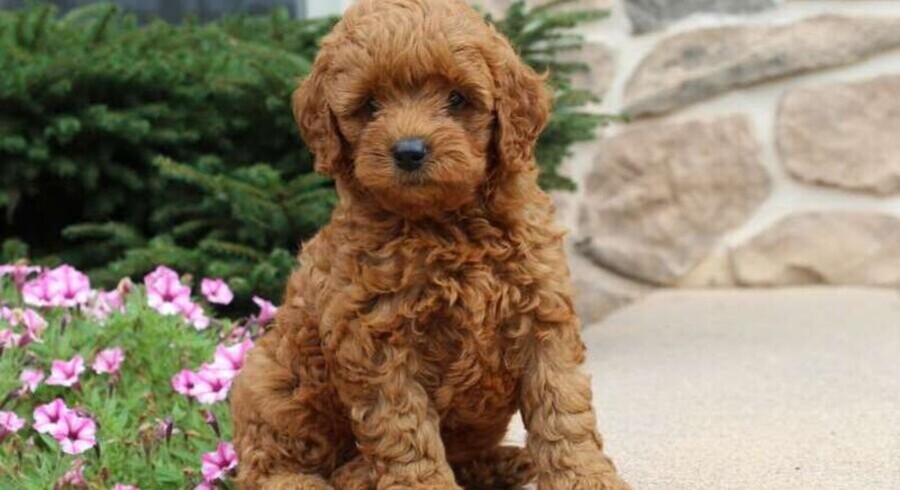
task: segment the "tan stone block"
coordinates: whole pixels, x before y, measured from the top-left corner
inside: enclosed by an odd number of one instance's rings
[[[789,92],[782,101],[777,122],[778,146],[782,162],[793,175],[804,181],[852,190],[884,194],[894,194],[900,191],[900,75],[880,77],[866,81],[819,87],[804,87]]]
[[[745,116],[733,115],[706,120],[682,122],[648,122],[634,126],[602,142],[599,156],[585,183],[585,197],[579,212],[579,251],[599,265],[627,277],[659,285],[675,285],[713,250],[723,234],[745,222],[769,195],[771,184],[769,176],[759,162],[759,144]]]
[[[873,54],[900,46],[900,18],[886,19],[860,18],[826,15],[778,26],[734,26],[695,30],[674,35],[661,41],[640,64],[625,88],[625,111],[635,116],[664,113],[731,90],[786,76],[857,62]]]

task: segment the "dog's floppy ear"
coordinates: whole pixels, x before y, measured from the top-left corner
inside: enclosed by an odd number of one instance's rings
[[[292,98],[293,113],[303,138],[315,157],[315,171],[334,177],[340,170],[344,154],[342,139],[334,116],[329,105],[324,89],[326,71],[323,66],[323,60],[318,60],[313,68],[311,75],[294,91]]]
[[[506,39],[499,34],[495,34],[494,49],[487,56],[494,80],[496,124],[495,145],[500,165],[509,171],[523,171],[534,165],[533,153],[535,143],[548,123],[552,98],[546,83],[546,76],[540,75],[522,61]]]

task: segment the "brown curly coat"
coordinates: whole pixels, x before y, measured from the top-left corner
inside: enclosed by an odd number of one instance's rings
[[[257,342],[233,388],[234,439],[240,461],[239,486],[244,489],[518,489],[536,477],[539,490],[627,490],[603,450],[592,407],[589,377],[578,369],[584,359],[579,323],[573,311],[562,233],[554,225],[550,200],[538,187],[533,147],[548,118],[550,99],[543,79],[520,61],[508,42],[461,0],[359,0],[324,41],[310,76],[294,94],[294,109],[302,134],[316,155],[317,170],[335,177],[341,200],[329,224],[305,246],[290,281],[273,330]],[[428,141],[429,161],[418,172],[405,172],[395,167],[390,148],[398,138],[418,136]],[[499,446],[512,416],[519,409],[529,432],[527,450]]]

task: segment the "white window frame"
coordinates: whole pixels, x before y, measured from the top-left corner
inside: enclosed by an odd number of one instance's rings
[[[352,0],[297,0],[297,12],[305,12],[305,18],[314,18],[332,15],[340,15],[352,2]]]

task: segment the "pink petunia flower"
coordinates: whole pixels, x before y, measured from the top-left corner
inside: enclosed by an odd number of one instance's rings
[[[41,343],[41,335],[48,326],[47,322],[43,317],[33,310],[28,309],[24,310],[14,310],[17,322],[25,327],[25,334],[22,340],[23,345],[33,342]]]
[[[230,343],[238,343],[246,339],[250,336],[248,327],[244,326],[235,326],[229,333],[226,339]]]
[[[177,279],[179,275],[176,271],[168,267],[163,265],[159,265],[156,269],[146,275],[144,279],[145,285],[158,279],[163,278],[173,278]]]
[[[0,320],[3,320],[11,324],[13,320],[13,310],[5,306],[0,306]]]
[[[21,290],[23,301],[27,304],[39,307],[46,307],[52,305],[54,297],[54,290],[52,286],[52,282],[45,271],[36,278],[26,282],[23,286]]]
[[[39,335],[47,328],[48,324],[46,320],[36,312],[26,308],[21,315],[21,324],[24,325],[29,332],[34,332],[36,336]]]
[[[203,294],[210,303],[224,305],[228,305],[233,301],[234,295],[232,291],[226,282],[219,278],[204,278],[201,283],[201,290]]]
[[[211,483],[203,481],[195,487],[194,486],[194,490],[215,490],[215,488]]]
[[[72,461],[72,464],[69,471],[66,472],[57,482],[54,488],[56,489],[67,488],[87,488],[88,486],[83,474],[83,460],[79,458]]]
[[[22,342],[22,335],[15,332],[11,329],[0,330],[0,349],[9,349],[20,346]]]
[[[120,484],[116,483],[112,490],[140,490],[139,487],[131,485]]]
[[[101,292],[98,296],[103,303],[111,311],[125,312],[124,304],[126,293],[120,288],[109,291]]]
[[[260,307],[260,311],[255,320],[261,325],[268,324],[275,316],[277,309],[271,302],[257,296],[255,296],[251,299]]]
[[[52,433],[53,437],[60,443],[61,448],[64,453],[73,455],[80,454],[96,445],[96,424],[91,418],[79,416],[75,411],[69,411],[60,419]]]
[[[202,404],[213,404],[226,399],[230,390],[233,380],[231,377],[223,376],[217,371],[209,368],[205,365],[195,374],[194,385],[190,391],[190,395]]]
[[[59,360],[53,360],[51,368],[51,373],[46,382],[47,385],[61,386],[70,387],[78,383],[80,374],[85,370],[83,357],[76,354],[73,358],[67,361]]]
[[[15,413],[6,411],[0,411],[0,442],[9,435],[16,433],[25,425],[25,420],[17,416]]]
[[[237,467],[237,456],[231,443],[220,442],[215,451],[203,454],[201,458],[202,464],[201,470],[205,481],[209,483],[220,479],[230,471]]]
[[[253,347],[253,341],[248,339],[241,343],[230,346],[219,345],[216,350],[213,362],[206,367],[209,369],[219,371],[220,376],[234,378],[240,371],[243,368],[247,352]]]
[[[12,327],[25,326],[25,333],[21,334],[9,329],[0,332],[0,347],[6,348],[10,348],[18,346],[22,347],[27,345],[32,342],[41,342],[40,337],[48,325],[44,318],[34,311],[29,309],[24,310],[16,308],[12,309],[5,308],[2,312],[2,318],[8,322]]]
[[[190,297],[186,296],[176,300],[176,304],[185,321],[191,324],[196,330],[201,331],[207,329],[210,323],[210,319],[208,318],[200,305],[190,300]]]
[[[51,306],[54,301],[55,290],[53,286],[53,282],[49,277],[48,273],[44,272],[40,276],[25,283],[21,290],[24,302],[27,304],[39,307],[44,307]]]
[[[53,306],[74,307],[85,303],[89,298],[91,290],[90,281],[87,275],[68,265],[62,265],[49,272],[48,276],[51,277],[55,284],[55,296]]]
[[[17,289],[21,290],[28,277],[32,274],[40,272],[41,268],[36,266],[30,266],[26,264],[5,264],[0,266],[0,278],[9,275],[12,277]]]
[[[91,318],[98,321],[104,320],[109,318],[113,312],[124,313],[124,295],[119,289],[109,291],[95,291],[90,300],[83,311]]]
[[[20,380],[23,384],[22,392],[35,392],[45,378],[45,374],[43,370],[39,369],[24,369],[20,375]]]
[[[182,312],[177,303],[190,299],[190,288],[181,283],[178,274],[174,271],[164,266],[160,266],[145,277],[144,281],[147,292],[147,297],[149,306],[164,315],[173,315]]]
[[[195,372],[185,369],[178,373],[172,378],[171,383],[172,387],[176,392],[189,397],[197,381],[197,377]]]
[[[124,354],[122,348],[113,348],[109,349],[105,349],[97,354],[92,365],[93,370],[98,374],[117,374],[124,359]]]
[[[58,398],[51,402],[37,407],[33,414],[34,421],[33,428],[40,433],[51,433],[55,430],[56,426],[63,417],[71,411],[62,399]]]
[[[72,308],[83,304],[88,301],[91,291],[89,278],[81,272],[69,265],[63,265],[45,272],[36,278],[25,283],[22,288],[23,299],[27,304],[40,307],[54,306]]]

